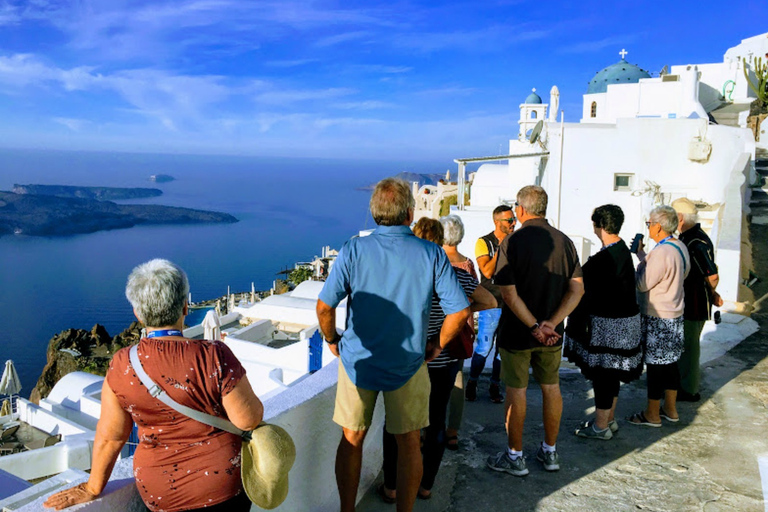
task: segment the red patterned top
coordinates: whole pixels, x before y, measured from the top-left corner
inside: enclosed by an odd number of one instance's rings
[[[173,512],[211,506],[231,498],[241,492],[240,463],[241,441],[239,437],[203,424],[177,412],[150,395],[133,370],[129,358],[129,348],[123,348],[114,355],[106,379],[122,406],[138,425],[139,445],[134,456],[134,473],[137,487],[147,507],[154,512]],[[143,338],[138,345],[138,353],[145,371],[169,396],[179,403],[216,416],[226,417],[221,398],[230,393],[245,374],[245,370],[229,348],[221,342],[167,338]]]

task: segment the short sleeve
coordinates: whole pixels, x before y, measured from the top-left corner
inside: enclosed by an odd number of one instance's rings
[[[493,279],[494,284],[501,286],[508,286],[515,285],[516,283],[514,272],[514,252],[513,254],[514,248],[512,241],[514,237],[508,235],[504,240],[500,246],[496,269]]]
[[[466,295],[446,254],[442,249],[436,248],[437,256],[435,266],[434,289],[440,301],[440,305],[443,311],[447,315],[456,313],[470,306]]]
[[[476,241],[475,250],[475,257],[478,258],[482,256],[489,256],[488,246],[484,239],[480,238]]]
[[[464,291],[466,296],[469,297],[472,295],[479,284],[476,278],[475,278],[469,273],[463,269],[455,268],[456,273],[460,283]]]
[[[129,365],[130,367],[128,348],[123,348],[115,353],[110,362],[105,378],[111,390],[117,395],[119,388],[121,388],[129,371]]]
[[[214,342],[217,346],[216,352],[221,369],[220,382],[220,392],[222,397],[226,396],[234,389],[246,373],[245,369],[237,358],[228,346],[222,342]]]
[[[349,254],[350,252],[350,242],[347,242],[340,250],[336,258],[318,298],[327,305],[334,308],[350,293],[350,268],[351,262]]]
[[[569,249],[572,260],[573,265],[573,269],[572,273],[570,277],[572,279],[583,278],[583,273],[575,246],[571,240],[567,239],[569,245]]]

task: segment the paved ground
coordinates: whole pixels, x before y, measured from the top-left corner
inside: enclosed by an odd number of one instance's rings
[[[753,316],[762,329],[725,355],[706,364],[703,370],[702,401],[696,404],[680,403],[681,421],[677,424],[666,423],[659,429],[630,425],[622,418],[644,407],[646,395],[645,377],[622,388],[618,409],[620,429],[617,435],[609,442],[581,439],[573,435],[574,428],[591,413],[593,404],[590,388],[578,372],[564,375],[562,382],[565,407],[558,447],[562,460],[562,470],[557,473],[545,473],[533,455],[543,436],[540,390],[533,383],[528,393],[528,411],[524,449],[530,471],[529,477],[520,478],[493,472],[484,466],[488,454],[504,449],[505,439],[501,406],[487,401],[487,381],[482,381],[479,402],[467,403],[459,452],[447,452],[431,501],[417,501],[416,512],[457,511],[638,511],[768,511],[761,483],[759,460],[764,457],[764,476],[768,484],[768,333],[768,311],[759,311]],[[757,298],[768,292],[768,226],[752,226],[752,239],[757,242],[753,254],[756,273],[764,279],[753,287]],[[372,491],[363,500],[359,509],[366,512],[394,511],[394,505],[384,505]]]

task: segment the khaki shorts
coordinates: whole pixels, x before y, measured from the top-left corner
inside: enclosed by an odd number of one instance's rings
[[[424,363],[416,373],[401,387],[395,390],[383,392],[386,420],[386,430],[392,434],[402,434],[422,429],[429,425],[429,398],[431,387],[426,363]],[[333,421],[343,427],[353,431],[367,430],[371,425],[378,392],[357,387],[350,379],[339,359],[338,383]]]
[[[560,363],[562,358],[562,346],[547,347],[546,345],[525,350],[512,350],[500,349],[501,361],[501,378],[507,387],[520,389],[528,387],[529,367],[531,367],[534,378],[540,385],[558,384]]]

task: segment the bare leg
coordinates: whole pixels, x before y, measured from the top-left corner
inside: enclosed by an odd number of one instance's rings
[[[597,430],[603,430],[608,428],[608,424],[611,412],[611,409],[596,409],[596,412],[594,425]]]
[[[543,418],[545,434],[545,442],[551,446],[555,446],[559,431],[563,408],[563,403],[559,384],[551,384],[549,385],[541,385],[543,396]]]
[[[340,500],[340,512],[354,512],[362,465],[363,443],[368,430],[355,431],[343,427],[343,434],[337,452],[335,468],[337,484]]]
[[[397,502],[397,512],[408,512],[412,511],[423,473],[423,466],[420,445],[420,431],[416,430],[403,434],[395,434],[398,445],[397,488],[396,492]]]
[[[506,429],[508,437],[508,447],[517,451],[522,451],[523,445],[523,430],[526,413],[526,394],[527,388],[512,388],[508,386],[506,388],[505,408],[506,420]]]
[[[659,423],[661,420],[659,413],[660,411],[660,400],[656,400],[648,399],[648,404],[646,409],[644,413],[647,420],[654,423]]]
[[[609,422],[614,421],[615,419],[615,410],[617,405],[618,397],[614,397],[612,405],[612,407],[609,412],[608,421]]]
[[[676,407],[677,390],[669,390],[669,389],[665,391],[664,411],[667,415],[672,418],[678,418],[679,416]]]

